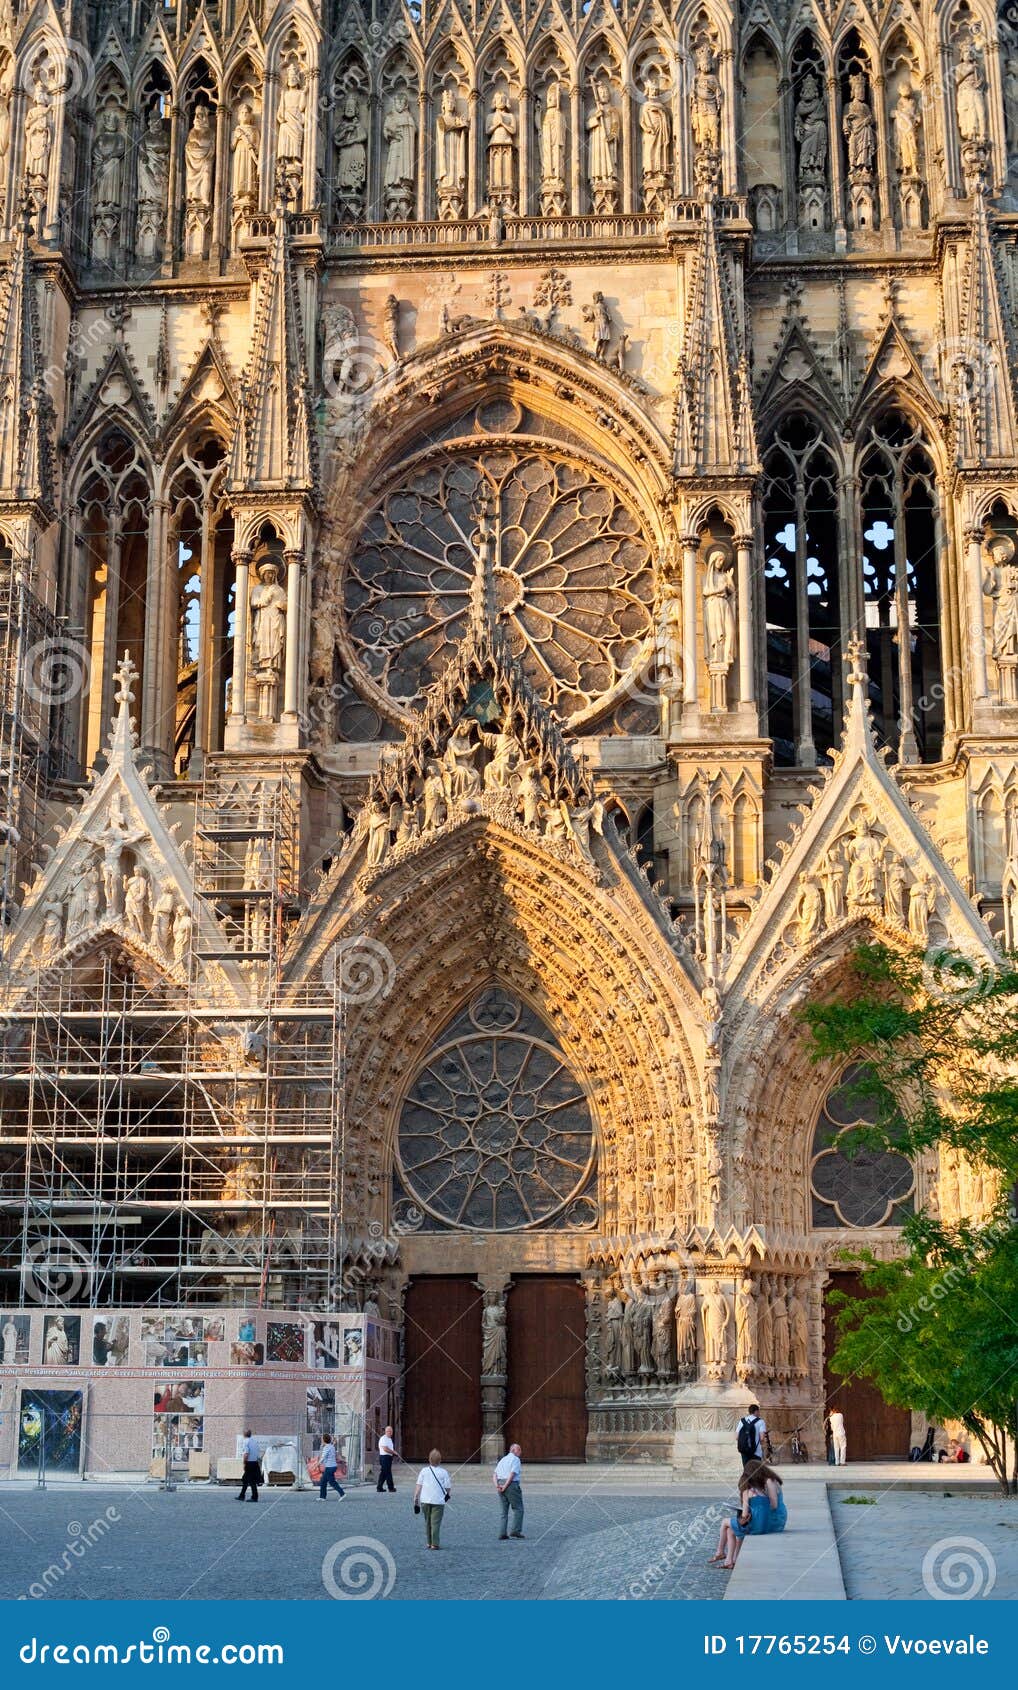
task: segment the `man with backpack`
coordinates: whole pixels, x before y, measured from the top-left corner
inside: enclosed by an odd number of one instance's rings
[[[740,1419],[737,1432],[737,1448],[744,1466],[755,1460],[761,1461],[765,1459],[767,1447],[767,1430],[766,1423],[760,1415],[759,1406],[754,1403],[749,1406],[748,1414]]]

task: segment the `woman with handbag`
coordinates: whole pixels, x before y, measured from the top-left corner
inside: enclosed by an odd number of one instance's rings
[[[451,1482],[449,1474],[441,1465],[441,1452],[434,1448],[429,1454],[429,1464],[420,1470],[416,1484],[413,1501],[415,1514],[424,1514],[428,1550],[439,1550],[441,1525],[445,1506],[451,1498]]]

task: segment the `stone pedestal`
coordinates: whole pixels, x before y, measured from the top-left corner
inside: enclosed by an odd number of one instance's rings
[[[481,1374],[482,1433],[480,1453],[481,1463],[496,1463],[505,1452],[504,1425],[507,1379],[506,1374]]]

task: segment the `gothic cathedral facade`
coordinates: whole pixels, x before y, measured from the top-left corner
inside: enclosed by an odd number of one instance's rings
[[[59,1302],[101,1323],[92,1361],[106,1365],[110,1323],[144,1309],[293,1311],[297,1325],[357,1312],[393,1329],[391,1396],[411,1452],[490,1453],[507,1427],[545,1457],[700,1462],[755,1397],[781,1437],[823,1412],[828,1293],[847,1245],[892,1252],[903,1214],[924,1203],[976,1215],[989,1198],[980,1169],[953,1158],[846,1157],[838,1138],[865,1110],[854,1074],[815,1065],[797,1011],[810,993],[837,993],[846,957],[863,937],[993,959],[1018,925],[1018,9],[981,0],[2,0],[0,11],[0,612],[3,666],[3,970],[0,976],[0,1308]],[[906,1454],[911,1429],[891,1419],[880,1454]]]

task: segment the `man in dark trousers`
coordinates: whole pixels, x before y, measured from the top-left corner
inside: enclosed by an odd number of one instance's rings
[[[243,1456],[243,1475],[240,1493],[237,1500],[245,1501],[246,1491],[250,1488],[252,1502],[258,1502],[258,1486],[260,1475],[260,1453],[259,1446],[250,1429],[244,1431]]]
[[[378,1442],[379,1470],[376,1492],[381,1493],[384,1485],[389,1492],[394,1492],[396,1488],[393,1481],[393,1464],[396,1454],[393,1438],[393,1426],[386,1426]]]

